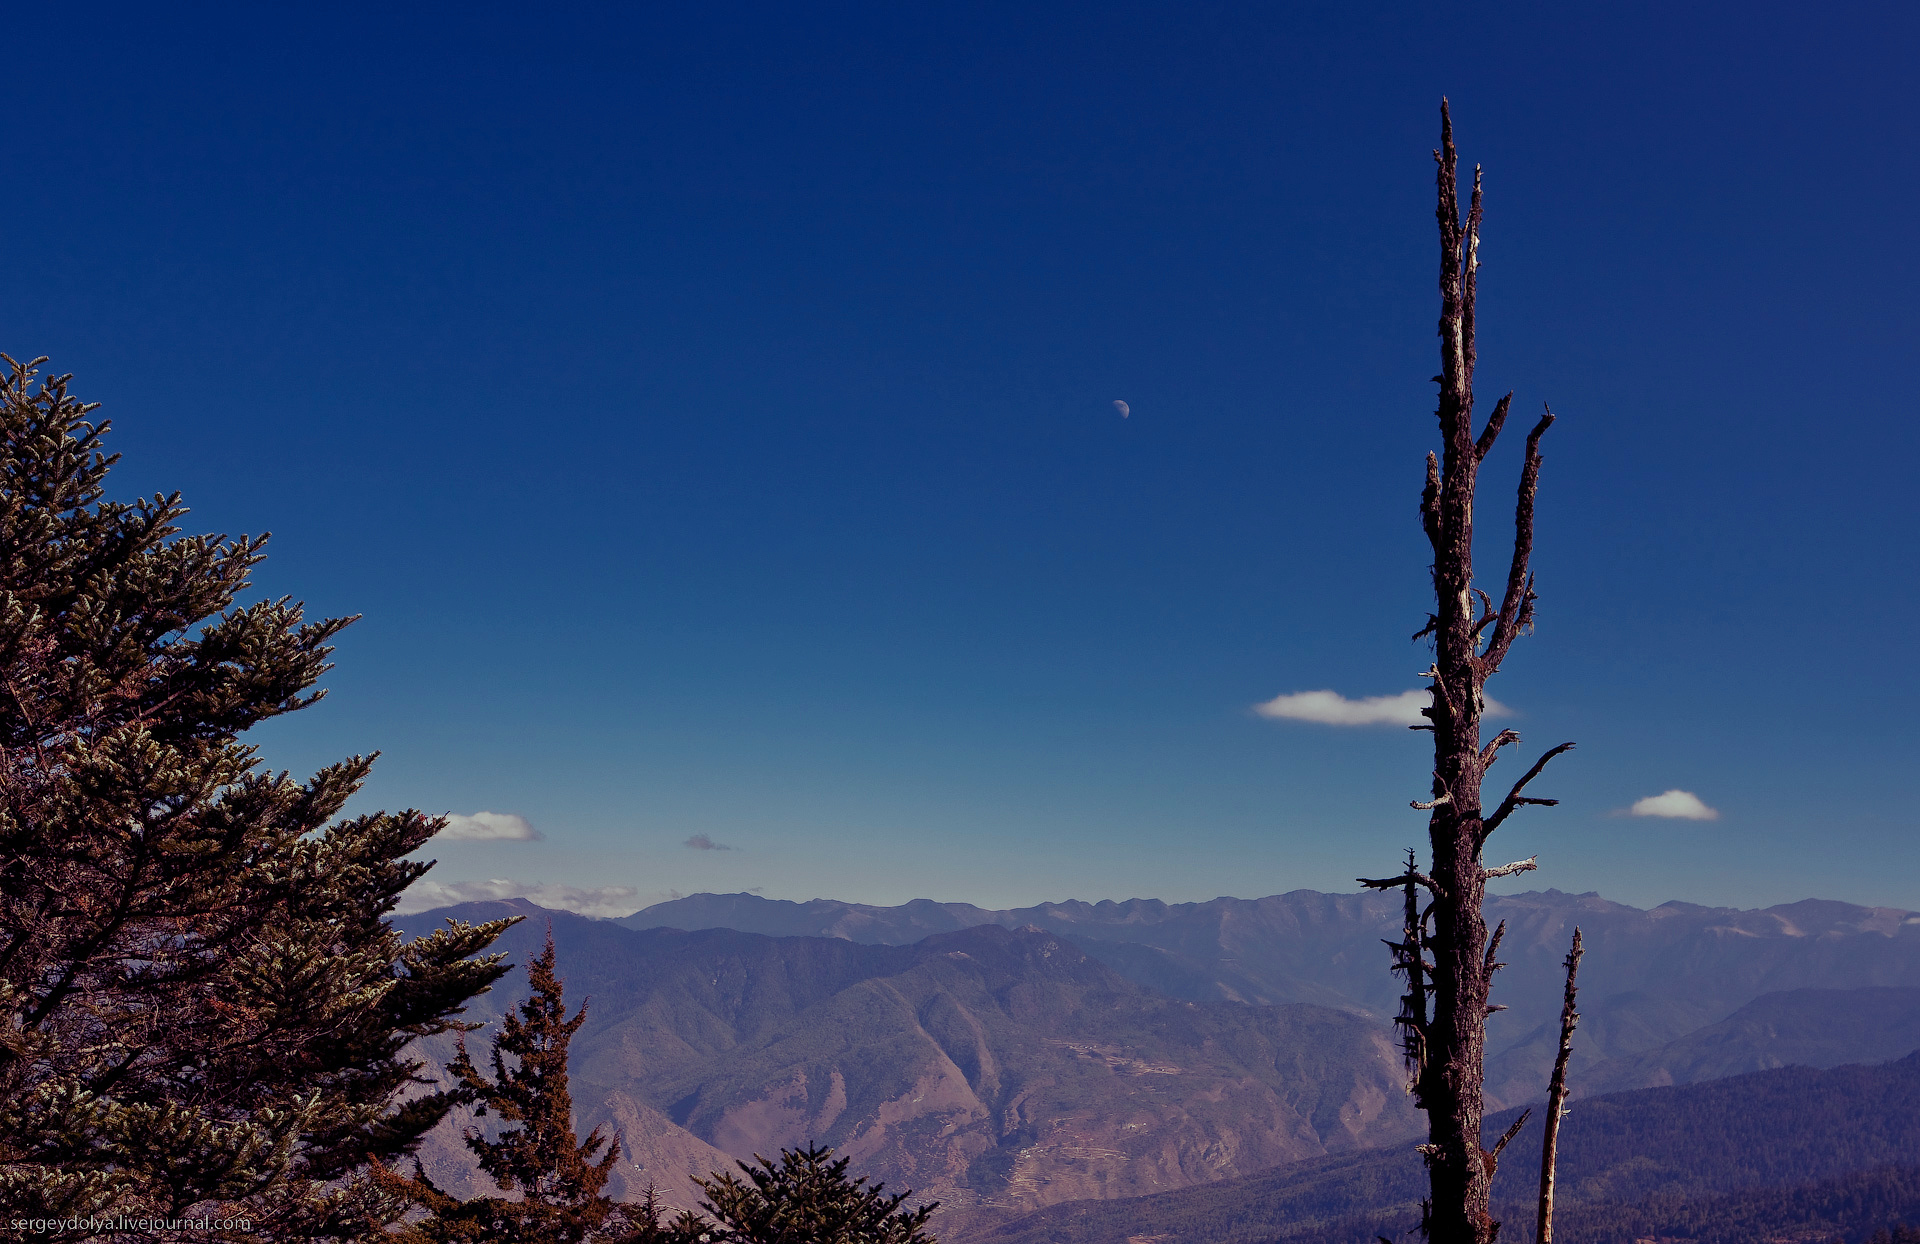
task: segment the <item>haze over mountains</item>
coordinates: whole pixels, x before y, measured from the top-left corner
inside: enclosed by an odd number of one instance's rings
[[[1262,1007],[1169,999],[1135,985],[1050,933],[982,926],[934,936],[908,947],[862,945],[829,938],[773,938],[727,930],[640,932],[553,912],[551,921],[570,996],[592,995],[589,1019],[573,1043],[574,1096],[584,1128],[606,1120],[626,1133],[639,1165],[621,1168],[623,1191],[636,1194],[649,1180],[680,1194],[689,1175],[714,1168],[716,1151],[743,1157],[813,1140],[833,1145],[878,1179],[939,1199],[953,1210],[991,1208],[1006,1216],[1064,1199],[1133,1195],[1267,1169],[1280,1163],[1402,1138],[1418,1127],[1387,1031],[1362,1015],[1309,1005]],[[545,920],[526,920],[501,943],[522,963],[545,933]],[[451,913],[476,920],[504,913],[509,904],[474,904]],[[497,1010],[514,1000],[511,987],[486,998]]]
[[[1575,924],[1583,929],[1582,1026],[1573,1066],[1577,1085],[1595,1064],[1642,1055],[1724,1019],[1765,993],[1809,988],[1920,987],[1920,913],[1815,900],[1752,911],[1671,902],[1650,910],[1551,890],[1490,897],[1486,918],[1507,923],[1494,999],[1510,1008],[1488,1020],[1488,1098],[1495,1105],[1528,1101],[1543,1094],[1557,1038],[1562,963]],[[1397,936],[1400,899],[1391,893],[1329,894],[1304,890],[1260,899],[1168,904],[1153,900],[1054,903],[1003,911],[922,900],[887,909],[831,900],[791,903],[745,895],[697,895],[652,906],[617,922],[629,927],[731,928],[774,935],[828,936],[875,944],[905,944],[935,932],[983,924],[1039,927],[1071,941],[1123,976],[1167,996],[1189,1000],[1319,1004],[1387,1020],[1397,1011],[1399,986],[1388,973],[1382,939]],[[1837,1031],[1797,1052],[1797,1060],[1824,1067],[1863,1057],[1880,1047],[1853,1045]],[[1612,1068],[1605,1082],[1608,1088],[1640,1087],[1622,1065]],[[1662,1083],[1663,1067],[1647,1065],[1643,1083]],[[1718,1075],[1760,1068],[1725,1063]],[[1842,1017],[1841,1024],[1860,1028],[1863,1017]],[[1675,1078],[1699,1078],[1702,1065]]]
[[[476,920],[516,911],[531,916],[501,941],[517,964],[534,954],[550,918],[570,999],[593,998],[574,1047],[574,1094],[582,1130],[605,1121],[624,1133],[632,1158],[616,1175],[616,1191],[635,1196],[650,1181],[684,1204],[687,1176],[810,1139],[836,1146],[873,1177],[943,1202],[941,1238],[958,1243],[1046,1206],[1174,1191],[1407,1141],[1420,1129],[1387,1021],[1398,1001],[1380,940],[1397,932],[1396,896],[1296,893],[1255,900],[1051,904],[1005,912],[926,900],[886,909],[822,899],[798,905],[743,895],[694,895],[609,922],[544,911],[522,900],[472,904],[397,920],[418,933],[448,914]],[[1538,1097],[1557,1024],[1561,958],[1575,922],[1587,941],[1575,1090],[1588,1093],[1705,1080],[1792,1062],[1817,1067],[1896,1058],[1920,1047],[1920,914],[1818,901],[1749,912],[1671,904],[1645,912],[1589,896],[1550,891],[1492,898],[1488,917],[1508,921],[1495,997],[1513,1008],[1490,1023],[1490,1099],[1511,1106]],[[470,1169],[449,1127],[427,1157],[436,1176],[462,1188]],[[525,992],[518,972],[483,1000],[479,1019],[498,1013]]]

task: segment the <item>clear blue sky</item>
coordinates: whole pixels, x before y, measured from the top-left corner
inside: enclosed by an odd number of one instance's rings
[[[184,490],[199,529],[275,533],[261,587],[364,619],[344,636],[325,705],[259,732],[269,761],[302,772],[355,750],[385,753],[360,806],[523,816],[541,840],[436,843],[443,885],[507,878],[643,904],[673,890],[1010,903],[1347,889],[1423,837],[1426,738],[1400,728],[1265,719],[1250,706],[1292,692],[1387,697],[1417,686],[1427,563],[1415,512],[1437,371],[1433,162],[1439,96],[1451,95],[1465,160],[1487,166],[1480,392],[1554,407],[1539,521],[1540,623],[1492,688],[1533,750],[1578,740],[1537,789],[1566,801],[1503,828],[1488,854],[1543,859],[1527,885],[1745,906],[1815,896],[1920,908],[1916,762],[1916,330],[1920,11],[1905,5],[1016,5],[42,7],[11,22],[0,349],[50,356],[115,423],[120,493]],[[1487,470],[1481,564],[1498,578],[1518,436]],[[1619,815],[1666,790],[1693,791],[1717,821]]]

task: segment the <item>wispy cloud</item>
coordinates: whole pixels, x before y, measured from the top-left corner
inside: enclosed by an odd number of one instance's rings
[[[525,898],[542,907],[602,918],[625,916],[646,905],[632,885],[589,888],[499,878],[469,882],[439,882],[423,877],[402,894],[396,911],[400,914],[411,914],[465,902]]]
[[[1719,811],[1709,806],[1691,791],[1672,789],[1660,794],[1643,798],[1634,803],[1626,810],[1631,816],[1695,820],[1714,820],[1720,817]]]
[[[523,816],[482,811],[469,815],[449,814],[445,828],[436,836],[436,840],[453,841],[530,841],[541,840],[543,836]]]
[[[1395,695],[1349,699],[1329,689],[1285,694],[1254,706],[1254,711],[1264,717],[1342,726],[1386,725],[1417,725],[1427,723],[1420,710],[1431,705],[1430,691],[1415,689]],[[1511,710],[1489,697],[1485,702],[1484,713],[1493,716],[1511,716]]]
[[[697,833],[688,838],[684,844],[687,848],[702,852],[713,851],[731,851],[736,849],[730,845],[716,842],[708,835],[704,833]]]

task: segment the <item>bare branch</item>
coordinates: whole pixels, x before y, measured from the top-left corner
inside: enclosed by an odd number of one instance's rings
[[[1403,1055],[1410,1074],[1409,1088],[1418,1102],[1423,1100],[1427,1052],[1430,1040],[1428,999],[1434,966],[1427,962],[1424,952],[1425,931],[1432,904],[1422,910],[1416,887],[1420,880],[1415,868],[1416,854],[1410,847],[1406,854],[1406,871],[1404,879],[1403,943],[1389,943],[1394,949],[1394,971],[1404,976],[1407,984],[1395,1025],[1401,1029]]]
[[[1442,537],[1440,500],[1441,486],[1439,467],[1435,454],[1430,451],[1427,457],[1426,483],[1422,495],[1420,510],[1424,529],[1432,546],[1438,551],[1441,547]]]
[[[1537,869],[1537,856],[1494,868],[1485,870],[1485,875],[1489,878],[1493,878],[1514,875]],[[1488,953],[1491,958],[1492,946]]]
[[[1544,754],[1514,786],[1495,814],[1484,822],[1481,832],[1482,843],[1518,807],[1524,804],[1552,806],[1558,801],[1523,798],[1521,792],[1544,768],[1555,757],[1574,748],[1575,744],[1568,742],[1557,746]]]
[[[1426,888],[1430,893],[1438,894],[1438,888],[1430,877],[1410,869],[1404,874],[1390,878],[1380,879],[1356,878],[1365,888],[1382,890],[1403,888],[1410,882]]]
[[[1498,750],[1507,745],[1521,742],[1521,737],[1517,732],[1510,729],[1504,729],[1481,750],[1480,761],[1483,774],[1486,769],[1490,768],[1497,758]]]
[[[1483,971],[1489,978],[1495,969],[1504,965],[1497,962],[1496,957],[1499,946],[1506,929],[1506,923],[1503,918],[1499,923],[1491,937],[1485,952],[1483,962]]]
[[[1443,381],[1439,415],[1449,461],[1453,462],[1461,452],[1471,453],[1472,349],[1468,328],[1471,313],[1462,314],[1468,287],[1463,279],[1464,237],[1457,185],[1457,154],[1452,137],[1449,108],[1442,102],[1442,148],[1434,153],[1439,165],[1437,215],[1441,240],[1440,291],[1443,303],[1440,324]]]
[[[1509,392],[1499,400],[1476,444],[1476,458],[1483,461],[1499,435],[1508,414],[1513,394]]]
[[[1497,669],[1517,634],[1531,622],[1534,595],[1529,567],[1533,538],[1534,512],[1541,461],[1538,442],[1556,419],[1549,408],[1527,438],[1522,474],[1517,493],[1515,525],[1515,541],[1506,592],[1502,604],[1500,618],[1482,661],[1484,672],[1489,674]]]
[[[1477,641],[1480,634],[1491,623],[1497,619],[1497,613],[1493,608],[1488,594],[1476,587],[1473,592],[1480,600],[1482,604],[1482,614],[1474,623],[1469,634]]]
[[[1451,799],[1451,794],[1443,794],[1431,801],[1410,801],[1409,806],[1416,810],[1429,810],[1450,803]]]
[[[1467,395],[1471,394],[1472,379],[1477,359],[1475,328],[1479,231],[1482,218],[1482,167],[1475,164],[1470,206],[1461,243],[1462,255],[1462,271],[1461,326],[1463,350],[1463,378]],[[1470,437],[1471,404],[1469,400],[1463,421],[1463,427]]]
[[[1551,1081],[1546,1111],[1537,1223],[1536,1244],[1551,1244],[1558,1126],[1564,1114],[1564,1103],[1567,1093],[1566,1072],[1571,1050],[1572,1036],[1579,1018],[1576,1008],[1578,966],[1583,952],[1580,930],[1576,925],[1569,954],[1564,962],[1566,977],[1559,1048]]]
[[[1531,1108],[1529,1107],[1512,1123],[1496,1144],[1489,1157],[1496,1160],[1509,1142],[1516,1136],[1530,1116]]]

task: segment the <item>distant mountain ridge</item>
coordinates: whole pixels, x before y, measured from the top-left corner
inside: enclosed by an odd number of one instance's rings
[[[1254,1172],[1302,1157],[1359,1148],[1414,1133],[1418,1126],[1389,1031],[1362,1014],[1302,1004],[1262,1007],[1167,998],[1127,980],[1065,940],[1034,927],[971,926],[900,946],[817,937],[773,937],[730,930],[634,930],[515,902],[471,904],[396,921],[416,936],[448,916],[477,920],[518,913],[534,917],[506,933],[499,947],[524,964],[551,926],[570,1000],[593,999],[573,1047],[573,1091],[582,1129],[606,1122],[624,1134],[635,1155],[616,1172],[615,1193],[635,1196],[648,1181],[684,1198],[688,1179],[740,1158],[810,1141],[831,1144],[856,1160],[864,1174],[944,1203],[950,1223],[968,1214],[996,1219],[1075,1197],[1122,1196]],[[436,1180],[463,1192],[474,1187],[453,1126],[444,1126],[424,1159]],[[475,1020],[498,1015],[525,988],[517,973],[472,1008]]]
[[[1752,911],[1673,902],[1645,911],[1589,894],[1551,890],[1490,897],[1488,920],[1508,922],[1501,956],[1511,964],[1495,981],[1495,998],[1511,1009],[1489,1019],[1488,1096],[1495,1104],[1531,1100],[1543,1092],[1557,1038],[1561,962],[1574,925],[1581,925],[1587,952],[1582,971],[1583,1023],[1574,1061],[1575,1084],[1600,1063],[1614,1063],[1608,1085],[1623,1086],[1621,1061],[1652,1053],[1706,1026],[1720,1023],[1764,994],[1808,988],[1920,988],[1920,913],[1815,899]],[[743,894],[690,896],[649,907],[617,922],[627,927],[732,928],[772,935],[834,937],[867,944],[905,944],[935,933],[982,925],[1034,926],[1067,939],[1129,980],[1177,999],[1265,1004],[1310,1003],[1388,1019],[1399,999],[1380,940],[1397,934],[1398,897],[1378,893],[1330,894],[1304,890],[1263,898],[1170,904],[1155,900],[1050,903],[1004,911],[922,899],[890,908],[823,899],[799,903]]]
[[[402,931],[425,932],[445,916],[530,915],[500,946],[524,964],[551,922],[570,999],[593,998],[574,1048],[575,1099],[583,1128],[606,1122],[623,1134],[630,1156],[615,1173],[615,1193],[633,1196],[651,1181],[685,1204],[690,1175],[726,1168],[731,1159],[811,1140],[837,1145],[874,1177],[944,1202],[942,1238],[961,1241],[1041,1206],[1196,1187],[1304,1160],[1331,1163],[1319,1178],[1332,1180],[1360,1150],[1419,1130],[1389,1031],[1354,994],[1391,1006],[1395,987],[1376,951],[1392,910],[1375,896],[1299,894],[1198,904],[1052,904],[1007,914],[933,902],[855,911],[850,903],[773,904],[748,896],[718,896],[672,909],[679,917],[839,928],[843,936],[774,936],[719,927],[642,929],[545,910],[518,899],[399,918]],[[1591,947],[1583,975],[1580,1091],[1700,1080],[1790,1061],[1825,1066],[1920,1048],[1920,985],[1869,983],[1915,978],[1920,925],[1905,913],[1814,903],[1752,913],[1673,905],[1650,912],[1551,891],[1496,899],[1516,967],[1499,986],[1516,1010],[1535,1006],[1529,975],[1557,1006],[1561,933],[1578,920]],[[436,1180],[457,1191],[477,1190],[453,1121],[424,1155]],[[1338,1005],[1223,1001],[1224,978],[1254,990],[1333,999]],[[515,975],[474,1007],[477,1020],[496,1016],[525,989]],[[1368,1165],[1369,1205],[1392,1204],[1382,1167]],[[946,921],[960,925],[905,944],[891,940]],[[1523,1031],[1502,1057],[1533,1050]]]
[[[1920,1048],[1920,988],[1865,987],[1856,989],[1802,989],[1765,993],[1721,1022],[1708,1025],[1651,1051],[1606,1061],[1590,1068],[1579,1086],[1585,1094],[1601,1094],[1648,1087],[1697,1083],[1763,1070],[1791,1066],[1826,1069],[1854,1063],[1873,1064],[1899,1058]]]

